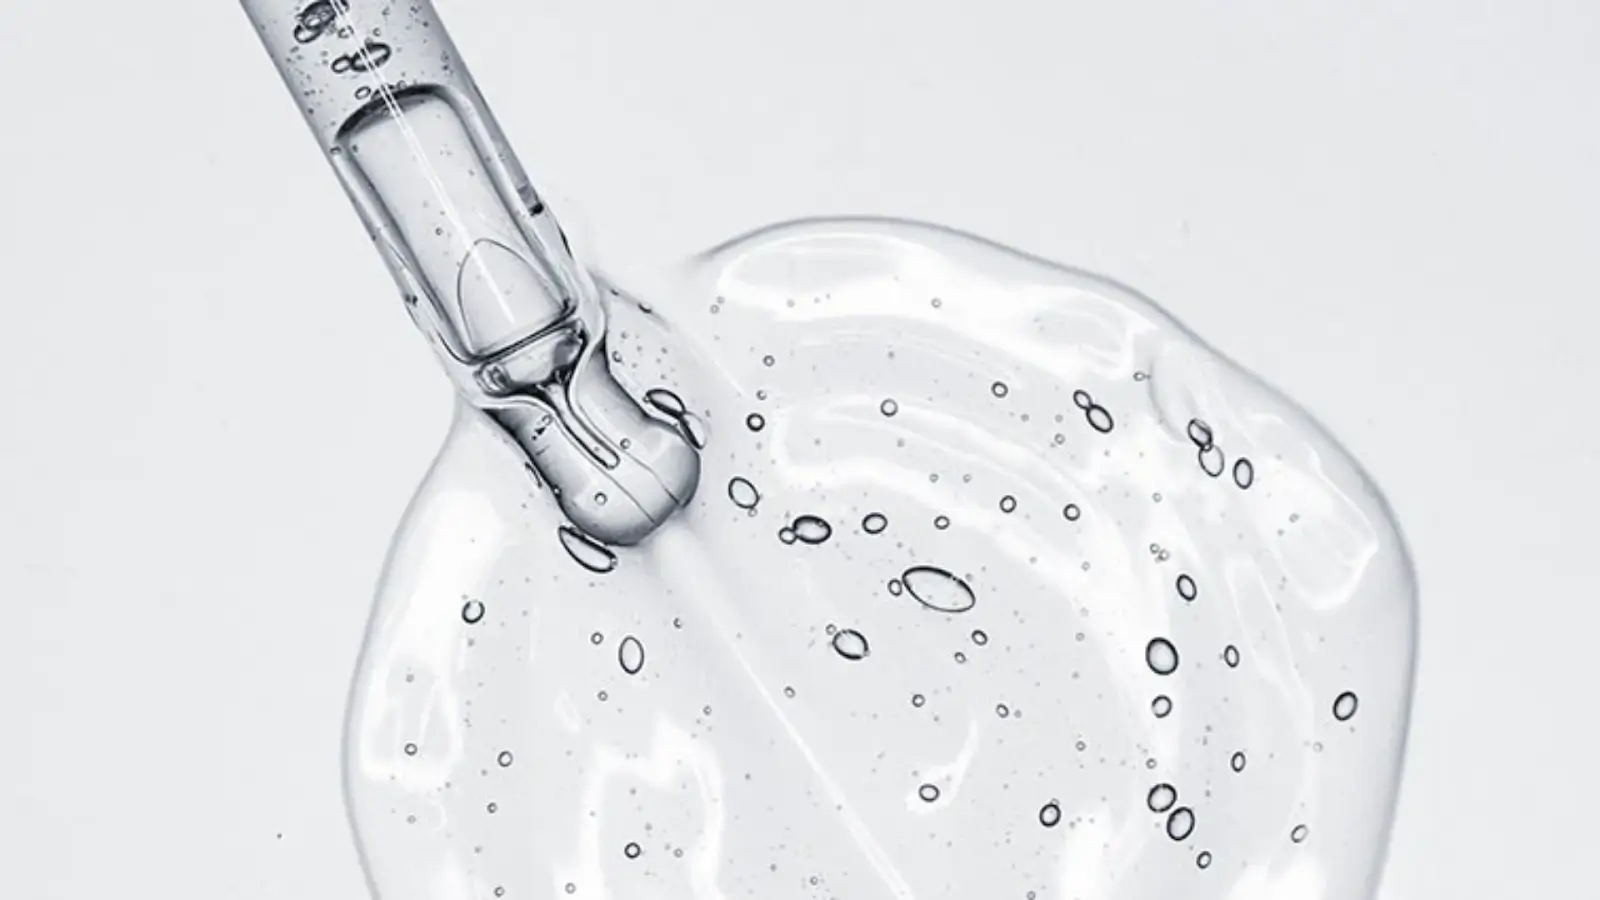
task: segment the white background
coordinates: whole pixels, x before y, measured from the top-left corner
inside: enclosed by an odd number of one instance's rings
[[[580,239],[616,265],[664,262],[770,220],[817,213],[880,212],[943,222],[1132,283],[1319,415],[1376,476],[1406,528],[1421,573],[1423,620],[1415,722],[1384,900],[1594,898],[1595,750],[1600,360],[1600,8],[1592,0],[1493,2],[878,0],[606,2],[599,0],[438,0],[524,162]],[[230,2],[0,2],[0,328],[0,896],[8,898],[361,898],[365,891],[343,817],[337,765],[343,695],[388,537],[447,424],[448,390],[242,14]]]

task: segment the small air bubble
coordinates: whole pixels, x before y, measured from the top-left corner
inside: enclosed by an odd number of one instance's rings
[[[1072,396],[1073,402],[1079,408],[1086,411],[1095,404],[1093,399],[1086,391],[1080,390],[1075,390]]]
[[[1152,714],[1158,718],[1165,718],[1172,712],[1173,705],[1171,698],[1165,695],[1159,695],[1153,699],[1151,706]]]
[[[1017,501],[1015,497],[1011,495],[1006,495],[999,501],[999,507],[1001,511],[1008,514],[1014,512],[1017,506]]]
[[[1240,652],[1235,645],[1229,645],[1224,648],[1223,657],[1226,664],[1231,668],[1236,668],[1240,662]]]
[[[1290,836],[1292,841],[1297,844],[1304,842],[1308,836],[1309,830],[1307,826],[1303,824],[1299,824],[1293,828]]]
[[[1171,784],[1161,783],[1152,787],[1147,794],[1147,806],[1153,813],[1164,813],[1171,809],[1177,801],[1177,791]]]
[[[778,536],[781,542],[785,544],[794,544],[797,538],[795,531],[791,527],[785,526],[778,531]]]
[[[770,367],[775,366],[775,357],[771,355],[767,355],[763,357],[762,361],[765,366]]]
[[[1340,721],[1348,721],[1356,714],[1359,704],[1357,694],[1347,691],[1339,694],[1333,705],[1333,716]]]
[[[746,424],[749,430],[753,432],[758,432],[762,430],[766,424],[763,416],[758,413],[751,413],[746,418]]]
[[[918,602],[928,609],[949,613],[963,613],[976,606],[976,598],[971,588],[961,579],[942,569],[928,566],[916,566],[905,571],[902,576],[904,587]]]
[[[500,767],[505,768],[512,765],[514,758],[512,753],[507,750],[502,750],[497,756],[497,762]]]
[[[1213,442],[1213,434],[1210,427],[1204,421],[1197,419],[1191,419],[1187,426],[1187,434],[1192,443],[1198,448],[1210,447]]]
[[[624,855],[629,859],[636,859],[642,854],[642,849],[638,843],[631,842],[624,846]]]
[[[1233,753],[1230,759],[1230,767],[1234,773],[1241,773],[1246,767],[1247,763],[1247,757],[1242,751]]]
[[[1047,828],[1052,828],[1059,824],[1061,817],[1061,811],[1059,805],[1056,801],[1052,800],[1043,806],[1039,812],[1039,820],[1041,825]]]
[[[618,562],[616,555],[604,546],[587,535],[568,525],[563,525],[558,528],[559,541],[572,559],[585,569],[598,574],[605,574],[614,570]]]
[[[1212,854],[1208,851],[1202,851],[1196,858],[1197,867],[1201,869],[1206,869],[1211,865],[1212,859]]]
[[[991,390],[994,396],[998,398],[1003,398],[1007,396],[1009,392],[1009,387],[1003,382],[997,381],[992,384]]]
[[[897,414],[899,408],[897,402],[892,399],[886,399],[881,402],[879,409],[882,415],[888,417],[892,417]]]
[[[1176,589],[1181,598],[1191,602],[1195,600],[1197,596],[1197,587],[1192,577],[1187,574],[1180,574],[1176,580]]]
[[[940,790],[936,785],[930,784],[924,784],[919,787],[918,792],[919,797],[925,802],[931,803],[937,801],[940,795]]]
[[[1095,430],[1101,433],[1108,433],[1114,429],[1114,418],[1105,407],[1095,404],[1086,410],[1086,419]]]
[[[1064,517],[1069,521],[1078,521],[1081,517],[1081,510],[1077,504],[1068,503],[1064,508],[1063,513]]]
[[[477,600],[469,600],[463,605],[461,613],[463,621],[469,624],[475,624],[482,620],[485,613],[485,607],[483,603]]]
[[[803,515],[796,518],[791,525],[794,536],[801,542],[812,545],[820,544],[828,540],[832,533],[832,527],[826,520],[814,515]]]
[[[1225,458],[1221,449],[1213,444],[1197,450],[1197,456],[1198,462],[1202,470],[1211,477],[1220,477],[1225,467]]]
[[[754,510],[759,503],[761,496],[757,488],[748,480],[742,477],[734,477],[729,482],[727,490],[728,496],[735,506],[747,510]]]
[[[1179,660],[1178,652],[1172,643],[1167,639],[1158,637],[1149,641],[1146,650],[1146,660],[1150,669],[1158,675],[1166,676],[1170,675],[1178,668]]]
[[[912,695],[911,702],[914,707],[921,708],[926,702],[925,696],[919,693]]]
[[[603,643],[604,638],[601,632],[597,631],[591,634],[590,639],[592,644],[597,646]]]
[[[862,519],[862,530],[868,534],[878,534],[884,531],[887,526],[888,522],[887,518],[883,514],[874,512],[869,514]]]
[[[618,661],[622,669],[629,675],[636,675],[641,671],[645,661],[645,650],[642,643],[635,636],[629,635],[623,639],[618,650]]]
[[[987,644],[989,639],[987,633],[982,630],[974,630],[971,634],[971,639],[976,645],[983,646]]]
[[[1186,839],[1193,833],[1195,825],[1195,815],[1189,807],[1178,807],[1169,814],[1166,825],[1166,832],[1173,841],[1182,841]]]
[[[934,520],[934,527],[939,530],[944,530],[948,528],[950,524],[950,520],[947,516],[939,515]]]
[[[1255,475],[1253,465],[1248,458],[1239,458],[1233,466],[1233,478],[1237,486],[1242,489],[1249,489],[1253,484]]]
[[[867,640],[861,633],[852,629],[842,629],[833,635],[832,645],[835,651],[843,658],[853,661],[858,661],[868,656],[870,651]]]
[[[418,752],[418,746],[414,743],[406,743],[403,749],[406,756],[415,756]]]

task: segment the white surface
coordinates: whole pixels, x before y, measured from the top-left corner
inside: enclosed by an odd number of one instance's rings
[[[574,0],[440,0],[440,6],[530,171],[610,261],[665,261],[769,220],[822,212],[882,212],[948,223],[1134,284],[1316,413],[1374,473],[1407,529],[1423,586],[1422,658],[1411,752],[1384,898],[1592,898],[1594,645],[1600,584],[1592,564],[1600,481],[1595,298],[1600,295],[1600,8],[1590,3],[1411,2],[1406,4],[993,2],[597,3]],[[447,389],[244,18],[229,2],[157,5],[97,1],[0,6],[0,75],[11,93],[0,139],[0,263],[7,274],[0,401],[0,697],[0,897],[357,898],[365,892],[343,818],[337,763],[343,695],[387,539],[448,421]]]

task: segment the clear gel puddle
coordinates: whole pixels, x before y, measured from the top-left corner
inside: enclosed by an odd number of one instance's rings
[[[946,230],[886,221],[817,221],[776,227],[727,244],[640,288],[649,307],[606,285],[608,367],[622,385],[703,450],[695,497],[638,546],[607,546],[576,530],[484,415],[464,407],[398,538],[365,649],[349,723],[349,794],[363,854],[383,900],[462,898],[977,898],[1306,900],[1371,897],[1387,839],[1408,714],[1415,621],[1414,577],[1388,509],[1356,464],[1299,408],[1222,358],[1149,302],[1115,285]]]
[[[1407,723],[1415,627],[1415,584],[1401,538],[1383,500],[1350,457],[1296,406],[1219,356],[1150,302],[1111,283],[949,231],[887,220],[817,221],[774,227],[724,245],[626,291],[584,270],[521,169],[427,0],[244,0],[261,37],[462,399],[449,437],[396,537],[352,691],[345,750],[347,797],[363,863],[380,900],[583,897],[613,900],[1171,900],[1363,900],[1372,896],[1387,839]]]

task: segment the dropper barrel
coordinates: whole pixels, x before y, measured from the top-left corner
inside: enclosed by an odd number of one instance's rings
[[[341,129],[386,89],[397,93],[411,86],[427,85],[452,90],[477,108],[488,109],[448,32],[441,25],[430,0],[406,0],[403,4],[386,0],[242,0],[242,5],[319,143],[327,153],[335,149]]]

